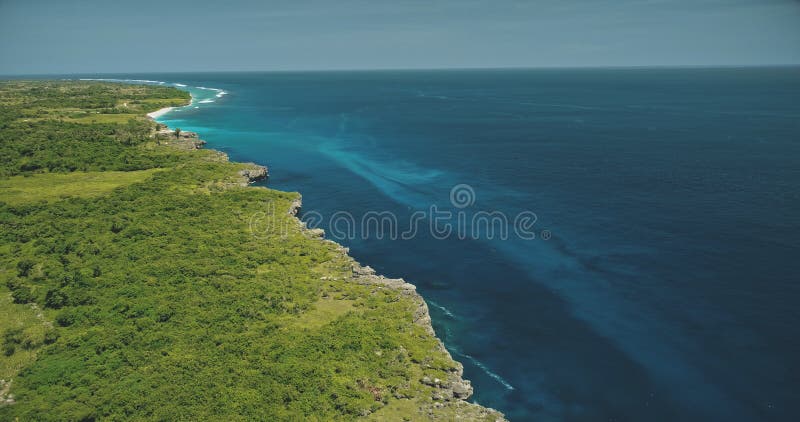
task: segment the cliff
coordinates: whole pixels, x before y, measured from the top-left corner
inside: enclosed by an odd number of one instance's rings
[[[343,247],[325,239],[322,230],[309,230],[296,218],[301,196],[249,184],[267,175],[267,169],[255,164],[232,163],[224,153],[200,148],[202,141],[194,134],[171,135],[142,116],[154,109],[185,104],[189,95],[171,88],[102,83],[26,82],[0,83],[0,155],[8,158],[0,164],[0,251],[0,369],[1,389],[0,420],[190,419],[343,420],[365,417],[380,420],[498,420],[500,413],[466,402],[472,386],[461,377],[462,369],[434,335],[425,303],[410,283],[382,277],[354,261]]]

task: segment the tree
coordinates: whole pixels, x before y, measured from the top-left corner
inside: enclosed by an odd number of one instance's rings
[[[68,299],[67,295],[63,292],[57,289],[50,289],[46,294],[44,303],[45,307],[55,309],[60,309],[68,303]]]
[[[30,271],[34,266],[34,262],[28,259],[23,259],[17,262],[17,266],[18,272],[18,276],[22,277],[26,277],[29,275]]]

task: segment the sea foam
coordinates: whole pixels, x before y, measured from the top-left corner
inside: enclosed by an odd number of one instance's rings
[[[454,319],[458,319],[450,310],[443,306],[438,304],[438,303],[432,301],[428,301],[429,304],[440,310],[447,316]]]
[[[507,381],[498,374],[492,371],[484,364],[470,355],[466,354],[459,353],[458,351],[453,351],[457,355],[467,359],[500,384],[509,391],[513,391],[515,388]]]

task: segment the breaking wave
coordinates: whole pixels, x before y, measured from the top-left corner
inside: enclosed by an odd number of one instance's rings
[[[492,378],[508,390],[512,392],[516,388],[507,381],[498,374],[489,369],[486,365],[481,362],[470,355],[461,353],[457,351],[453,350],[454,353],[462,357],[467,359],[489,376]]]

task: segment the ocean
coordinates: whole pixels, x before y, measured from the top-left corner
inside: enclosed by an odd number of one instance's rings
[[[401,277],[416,285],[430,306],[436,332],[475,385],[475,402],[503,411],[511,420],[566,421],[633,420],[797,420],[800,414],[800,68],[472,70],[149,74],[93,77],[149,80],[183,84],[196,96],[193,104],[160,117],[165,124],[194,132],[236,161],[251,161],[269,166],[267,186],[303,194],[303,220],[350,248],[354,258],[388,276]]]

